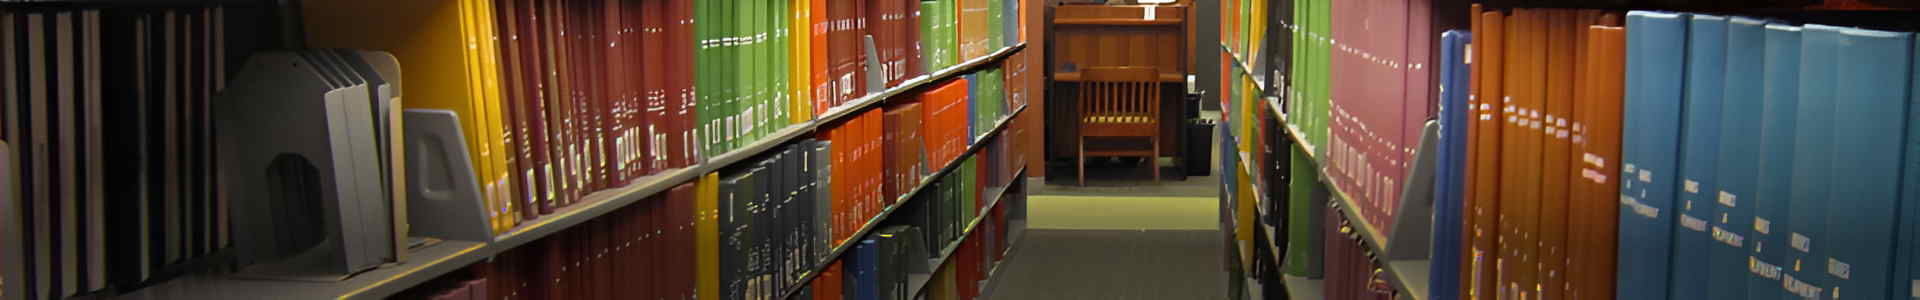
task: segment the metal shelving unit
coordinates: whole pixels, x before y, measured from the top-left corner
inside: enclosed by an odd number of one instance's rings
[[[308,282],[247,279],[216,275],[198,275],[178,279],[117,296],[124,299],[327,299],[384,299],[405,290],[517,247],[572,227],[665,191],[675,186],[749,158],[802,136],[808,136],[821,126],[884,104],[892,97],[972,71],[976,68],[1000,61],[1026,48],[1027,43],[1020,43],[936,72],[910,79],[900,85],[876,92],[829,110],[814,120],[790,125],[744,147],[707,158],[704,162],[635,179],[628,186],[593,193],[577,203],[536,219],[530,220],[488,242],[447,241],[431,246],[415,249],[405,261],[365,272],[339,282]],[[985,145],[978,143],[969,146],[964,155],[943,167],[912,190],[902,195],[902,201],[907,201],[935,179],[945,175]],[[1011,121],[1027,108],[1023,105],[1013,110],[977,140],[991,139],[1001,133]],[[895,211],[890,207],[869,221],[854,237],[862,236]],[[170,3],[232,2],[238,0],[161,0]],[[837,245],[828,259],[837,258],[850,244]],[[810,281],[826,264],[821,262],[802,282]],[[57,2],[107,2],[107,0],[70,0]],[[798,291],[797,287],[782,294],[790,295]]]

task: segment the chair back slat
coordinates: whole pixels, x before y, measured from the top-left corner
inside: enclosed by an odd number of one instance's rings
[[[1157,81],[1157,71],[1151,67],[1091,67],[1081,71],[1080,93],[1077,98],[1082,114],[1080,123],[1091,126],[1098,124],[1120,123],[1129,124],[1157,124],[1159,85]]]

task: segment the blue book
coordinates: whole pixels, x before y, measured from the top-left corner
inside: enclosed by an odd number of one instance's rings
[[[1891,299],[1893,295],[1888,295],[1897,219],[1901,160],[1911,69],[1912,33],[1853,29],[1841,30],[1840,51],[1835,65],[1832,131],[1831,174],[1839,177],[1831,181],[1826,214],[1827,232],[1821,244],[1828,247],[1829,259],[1821,265],[1831,281],[1831,295],[1836,299]]]
[[[855,251],[853,262],[856,262],[849,266],[850,273],[855,277],[854,285],[850,288],[854,289],[852,300],[879,300],[880,295],[879,284],[879,273],[880,247],[875,239],[865,239],[860,242],[853,251]]]
[[[1002,22],[1003,28],[1003,47],[1010,47],[1016,44],[1020,43],[1019,32],[1020,17],[1019,10],[1021,1],[1015,0],[1002,0],[1004,19]]]
[[[1833,119],[1836,67],[1839,50],[1839,32],[1842,28],[1812,24],[1807,24],[1802,29],[1801,57],[1798,104],[1796,117],[1791,189],[1788,199],[1788,231],[1789,261],[1783,265],[1788,271],[1782,275],[1783,287],[1800,298],[1821,297],[1829,286],[1824,272],[1826,259],[1824,251],[1825,211],[1830,205],[1827,200],[1830,185]]]
[[[1712,191],[1702,191],[1703,200],[1709,199],[1717,214],[1711,215],[1708,279],[1708,299],[1747,299],[1748,266],[1751,256],[1746,245],[1751,232],[1753,211],[1751,206],[1741,202],[1751,198],[1756,183],[1759,159],[1759,137],[1752,133],[1760,131],[1762,112],[1766,33],[1764,20],[1732,16],[1727,22],[1726,47],[1720,116],[1718,149],[1714,179],[1716,188]]]
[[[1788,204],[1791,189],[1793,154],[1800,74],[1801,27],[1782,24],[1767,24],[1765,30],[1762,111],[1758,150],[1759,156],[1756,184],[1751,195],[1736,195],[1753,200],[1735,203],[1751,206],[1754,214],[1752,232],[1749,237],[1754,259],[1749,267],[1751,274],[1748,286],[1750,299],[1782,299],[1788,296],[1781,287],[1782,265],[1787,262],[1790,249],[1788,245]]]
[[[1920,292],[1915,286],[1920,286],[1920,188],[1908,188],[1920,186],[1920,105],[1913,105],[1920,101],[1920,68],[1916,68],[1911,76],[1913,81],[1909,88],[1914,89],[1907,110],[1907,130],[1903,147],[1902,175],[1900,233],[1895,255],[1893,288],[1890,297],[1910,297]],[[1920,38],[1916,38],[1915,52],[1920,54]],[[1915,66],[1920,66],[1920,56],[1914,59]]]
[[[1684,108],[1682,104],[1687,40],[1687,14],[1645,11],[1632,11],[1627,14],[1627,57],[1622,142],[1622,175],[1618,265],[1615,296],[1619,299],[1668,300],[1668,278],[1673,249],[1672,229],[1675,223],[1673,214],[1678,182],[1678,156],[1681,138],[1680,133]]]
[[[1673,229],[1673,253],[1671,269],[1670,299],[1708,299],[1709,279],[1712,275],[1709,250],[1713,242],[1708,223],[1716,218],[1713,195],[1717,189],[1716,181],[1720,118],[1727,50],[1727,17],[1706,15],[1692,15],[1688,29],[1683,100],[1684,111],[1679,162],[1681,183],[1675,209],[1678,224]]]
[[[1471,33],[1461,30],[1450,30],[1443,33],[1441,37],[1439,105],[1440,141],[1437,154],[1433,204],[1434,211],[1430,254],[1431,259],[1429,283],[1430,291],[1428,299],[1439,300],[1453,300],[1458,298],[1460,292],[1461,242],[1464,208],[1463,203],[1464,169],[1466,153],[1468,112],[1466,105],[1468,70],[1464,55],[1464,49],[1471,39]]]

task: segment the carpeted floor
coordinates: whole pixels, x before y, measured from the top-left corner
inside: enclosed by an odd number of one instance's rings
[[[1002,275],[995,275],[988,300],[1044,299],[1224,299],[1227,288],[1227,275],[1222,270],[1221,236],[1214,230],[1080,230],[1032,229],[1023,236],[1013,257],[1005,263]]]
[[[1028,207],[1031,217],[1029,225],[1037,229],[1121,230],[1214,230],[1218,228],[1218,197],[1150,197],[1029,195]]]
[[[1028,231],[1021,236],[1011,257],[991,280],[987,296],[988,300],[1061,299],[1145,299],[1227,299],[1229,274],[1225,271],[1225,238],[1218,229],[1218,177],[1208,176],[1186,177],[1166,176],[1173,170],[1163,167],[1163,181],[1154,184],[1146,168],[1131,164],[1089,164],[1087,186],[1076,185],[1072,166],[1061,166],[1048,170],[1054,177],[1029,180]]]

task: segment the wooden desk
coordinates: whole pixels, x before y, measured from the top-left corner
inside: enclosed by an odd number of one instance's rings
[[[1049,43],[1049,98],[1046,102],[1047,159],[1072,159],[1078,147],[1076,121],[1079,116],[1075,95],[1080,81],[1079,69],[1103,66],[1151,66],[1159,70],[1158,79],[1162,84],[1161,107],[1162,155],[1181,159],[1185,143],[1184,116],[1190,105],[1184,98],[1184,84],[1190,65],[1190,36],[1189,1],[1184,0],[1171,4],[1143,5],[1064,4],[1053,7],[1048,26],[1053,30]]]
[[[1162,78],[1174,78],[1174,82],[1184,81],[1189,62],[1187,9],[1186,5],[1117,5],[1065,4],[1057,7],[1052,21],[1054,49],[1050,67],[1058,81],[1077,81],[1077,70],[1081,68],[1107,66],[1152,66],[1159,70]],[[1070,80],[1064,75],[1074,74]]]

